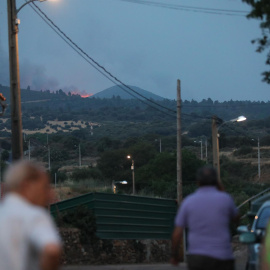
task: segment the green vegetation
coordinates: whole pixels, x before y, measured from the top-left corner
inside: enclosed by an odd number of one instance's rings
[[[28,151],[28,141],[31,140],[31,157],[44,163],[48,163],[48,146],[50,150],[52,183],[56,172],[58,184],[68,188],[67,192],[70,197],[93,191],[111,192],[112,181],[128,180],[128,185],[117,185],[117,192],[131,194],[132,188],[131,161],[125,157],[130,154],[135,161],[136,189],[139,195],[159,197],[176,198],[176,123],[174,115],[170,116],[157,111],[136,100],[123,100],[117,96],[111,99],[89,98],[84,99],[77,95],[69,95],[60,90],[56,92],[23,90],[22,95],[23,103],[23,127],[32,131],[52,128],[55,132],[58,128],[56,118],[70,132],[63,132],[63,128],[55,134],[49,134],[49,145],[47,145],[47,133],[40,133],[25,136],[24,151]],[[232,119],[239,115],[245,115],[250,120],[243,123],[224,125],[220,130],[220,150],[230,157],[221,157],[221,174],[226,190],[230,192],[239,203],[267,187],[262,184],[255,184],[254,180],[257,176],[256,166],[250,162],[251,158],[256,158],[257,137],[260,136],[261,144],[265,148],[261,150],[261,158],[270,158],[270,152],[266,146],[270,146],[270,120],[269,116],[270,102],[231,101],[225,102],[220,102],[207,99],[200,102],[194,101],[183,101],[183,113],[195,116],[183,115],[183,131],[185,135],[182,136],[183,156],[183,193],[185,197],[196,189],[195,174],[197,169],[207,162],[211,165],[211,119],[201,119],[196,116],[210,117],[215,114],[225,120]],[[10,129],[10,119],[0,119],[0,127],[2,134],[1,145],[2,149],[1,154],[3,160],[7,160],[11,149],[10,134],[3,129]],[[208,141],[208,160],[200,161],[200,144],[193,142],[203,139]],[[157,103],[174,110],[177,103],[173,100],[162,100]],[[82,168],[79,168],[79,145],[81,146]],[[160,138],[162,142],[162,153],[159,153],[159,142]],[[8,96],[8,88],[2,87],[4,94]],[[267,164],[263,168],[268,173]],[[245,163],[236,161],[241,158]]]
[[[76,228],[80,230],[80,235],[82,244],[88,244],[93,243],[93,241],[97,240],[96,235],[96,226],[95,217],[91,210],[84,206],[82,206],[69,211],[67,211],[58,215],[56,219],[56,222],[59,228]]]
[[[256,0],[258,1],[250,0],[241,0],[247,3],[252,7],[252,11],[251,12],[248,16],[248,18],[253,18],[262,20],[261,21],[260,25],[262,32],[262,37],[252,41],[253,43],[257,43],[258,45],[257,52],[262,52],[268,49],[270,45],[270,5],[269,0]],[[263,74],[263,81],[264,81],[270,84],[270,71],[265,71]],[[266,64],[270,66],[270,51],[268,51],[267,55]]]

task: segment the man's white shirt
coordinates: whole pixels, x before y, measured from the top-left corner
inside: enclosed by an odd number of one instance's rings
[[[45,246],[49,244],[56,244],[60,245],[61,241],[57,230],[48,212],[42,208],[31,204],[18,195],[14,194],[8,194],[0,205],[0,270],[40,270],[40,255]]]

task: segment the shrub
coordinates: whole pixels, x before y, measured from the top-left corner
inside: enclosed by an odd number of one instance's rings
[[[92,178],[93,179],[103,179],[103,176],[101,172],[98,168],[81,168],[83,169],[78,169],[74,170],[71,176],[71,179],[76,181],[88,179]]]
[[[237,150],[234,152],[235,157],[236,156],[240,156],[250,154],[252,153],[253,149],[251,146],[243,146],[241,147]]]
[[[95,240],[97,239],[96,234],[96,224],[95,217],[92,211],[86,206],[79,206],[72,210],[67,211],[61,214],[56,218],[56,222],[59,227],[70,227],[79,229],[81,233],[81,241],[83,244],[87,244],[92,243],[94,239]]]

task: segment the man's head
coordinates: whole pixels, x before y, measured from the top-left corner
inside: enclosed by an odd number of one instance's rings
[[[200,187],[201,186],[218,186],[218,180],[217,171],[212,167],[203,167],[199,169],[197,173],[196,179]]]
[[[25,198],[26,200],[35,205],[41,206],[45,206],[48,204],[50,196],[50,185],[48,176],[46,172],[45,168],[33,162],[22,160],[11,165],[7,170],[5,174],[4,179],[6,186],[8,192],[13,192],[18,194]]]

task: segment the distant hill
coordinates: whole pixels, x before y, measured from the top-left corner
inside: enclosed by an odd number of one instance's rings
[[[118,96],[122,99],[134,99],[134,97],[130,95],[119,87],[120,86],[113,86],[93,95],[92,97],[99,98],[107,98],[109,99],[113,97],[113,96],[117,97]],[[151,92],[147,91],[135,86],[130,86],[130,87],[140,94],[150,99],[161,101],[165,99],[165,98],[162,97]],[[139,97],[139,96],[134,93],[135,95]]]

